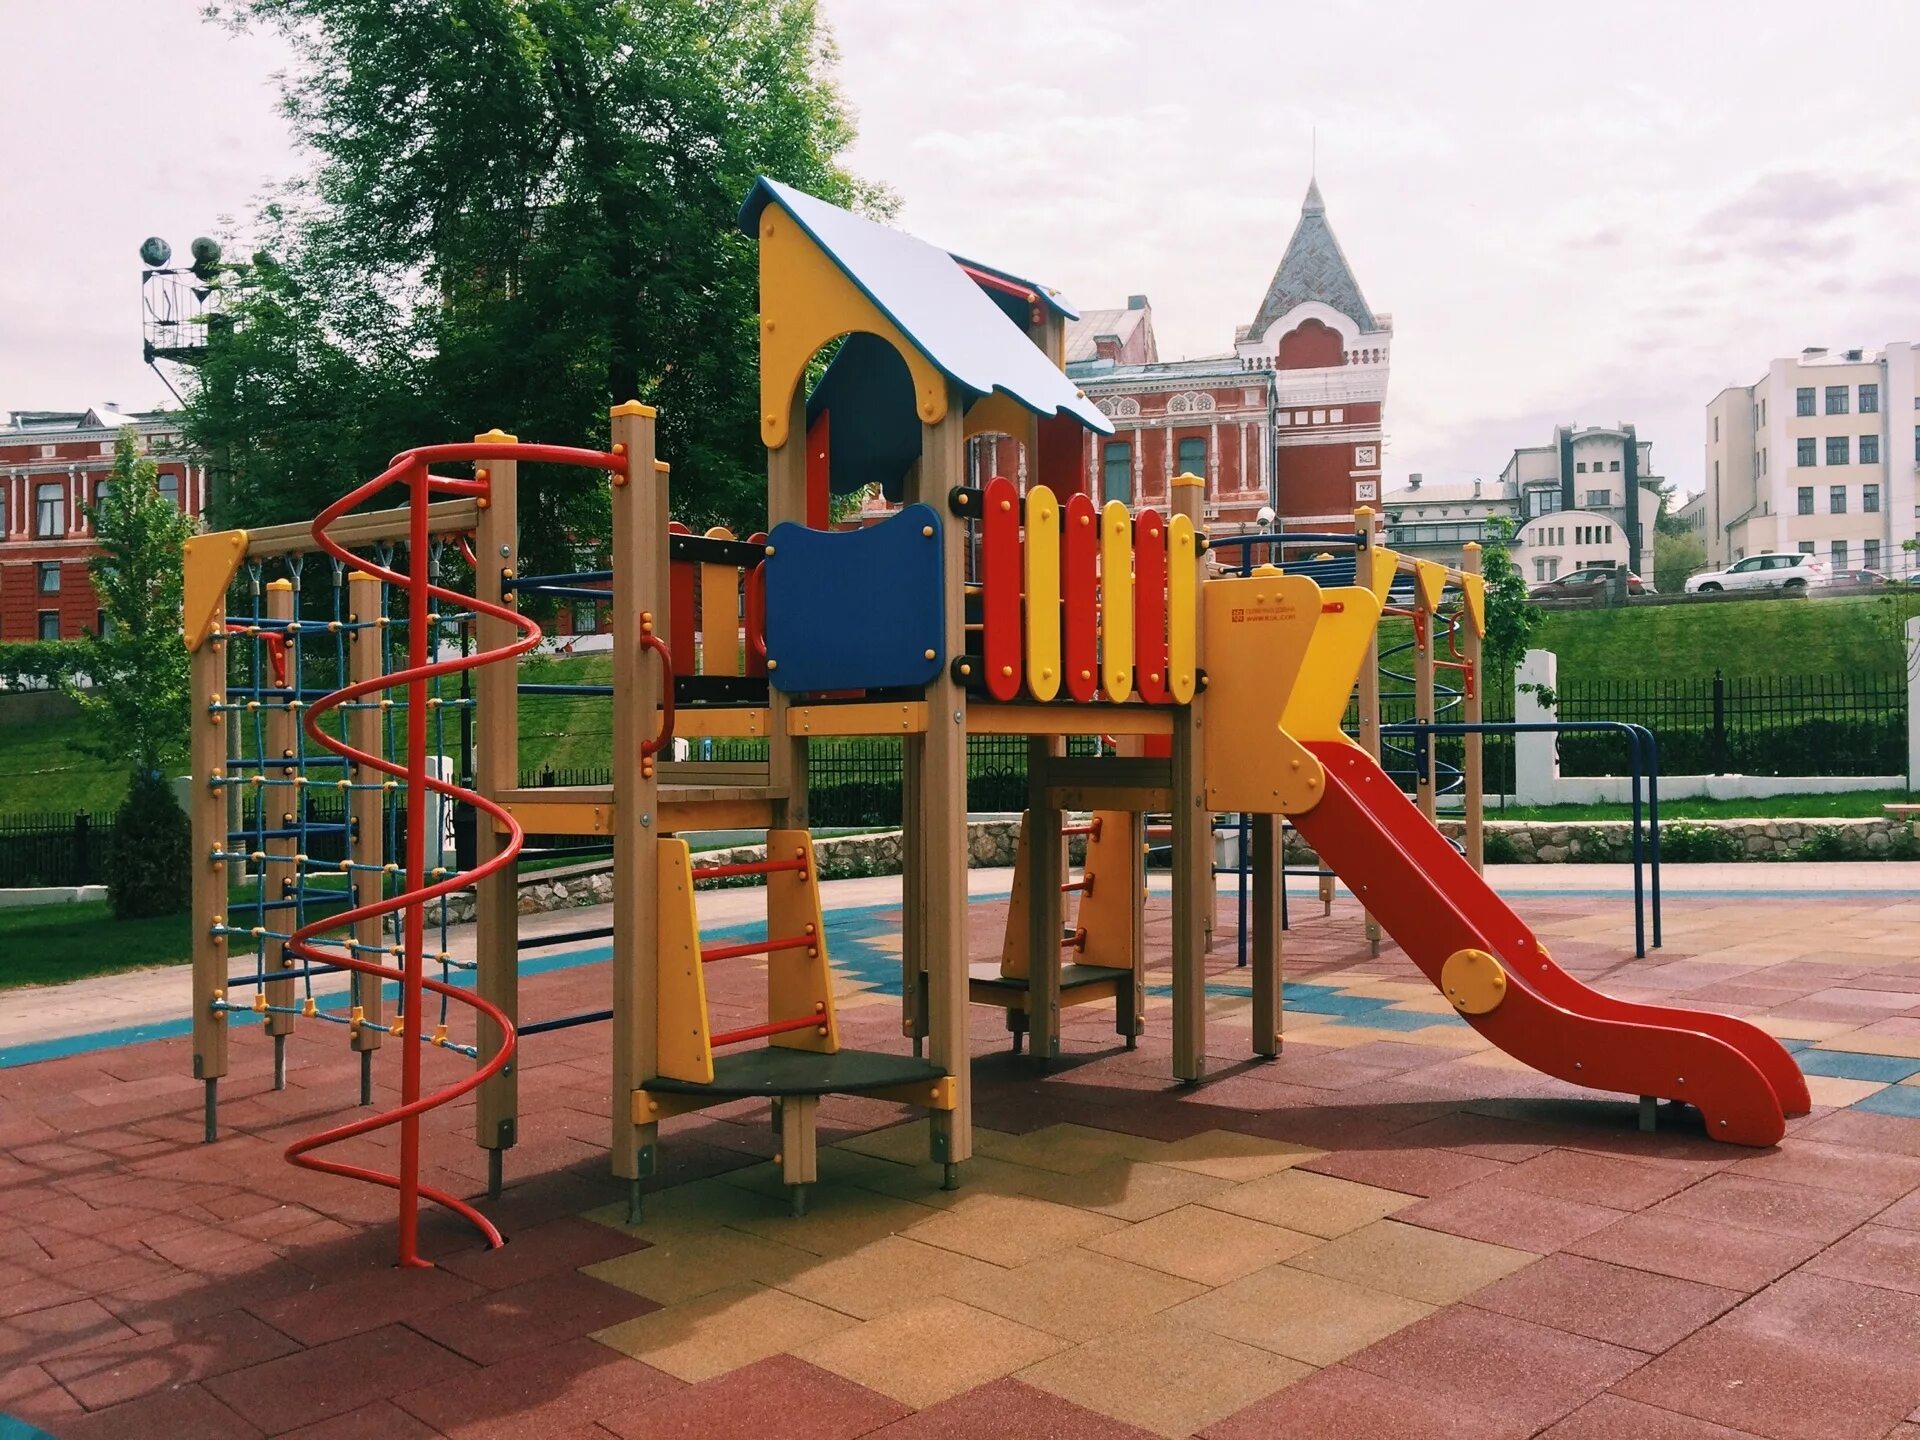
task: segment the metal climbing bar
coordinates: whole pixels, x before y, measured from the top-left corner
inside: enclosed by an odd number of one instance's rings
[[[730,959],[811,947],[817,944],[817,937],[810,931],[796,936],[774,937],[732,945],[703,948],[699,956],[703,964]]]
[[[691,868],[691,875],[696,880],[767,875],[786,872],[804,872],[808,866],[803,858],[789,860],[752,862]]]
[[[827,1021],[823,1015],[817,1014],[769,1022],[758,1025],[713,1034],[709,1039],[713,1048],[818,1026],[823,1032]]]

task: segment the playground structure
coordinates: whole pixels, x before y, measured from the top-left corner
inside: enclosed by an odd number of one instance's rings
[[[1040,1061],[1058,1054],[1061,1004],[1110,996],[1128,1041],[1141,1029],[1143,817],[1166,813],[1172,862],[1171,1073],[1182,1082],[1206,1078],[1205,929],[1215,901],[1214,815],[1250,815],[1253,1052],[1280,1049],[1281,822],[1291,822],[1473,1026],[1526,1063],[1584,1086],[1693,1103],[1716,1139],[1769,1145],[1808,1103],[1804,1081],[1778,1042],[1738,1019],[1611,1001],[1572,980],[1435,827],[1432,765],[1409,801],[1379,766],[1365,722],[1379,620],[1397,574],[1412,573],[1420,691],[1444,662],[1472,682],[1481,628],[1479,577],[1388,552],[1362,515],[1350,573],[1321,581],[1268,563],[1211,573],[1199,477],[1175,477],[1169,514],[1092,504],[1076,461],[1080,431],[1110,428],[1059,369],[1066,307],[1050,292],[763,179],[740,217],[761,248],[761,430],[768,452],[768,533],[748,540],[675,533],[650,407],[615,405],[607,451],[524,444],[503,433],[409,452],[306,527],[196,537],[189,554],[187,626],[195,693],[195,1073],[206,1082],[210,1139],[232,1017],[255,1013],[278,1041],[301,1017],[340,1023],[367,1064],[389,1036],[402,1046],[401,1105],[295,1144],[289,1158],[399,1189],[402,1263],[414,1263],[417,1200],[442,1202],[499,1238],[466,1202],[420,1184],[421,1116],[470,1090],[495,1189],[519,1130],[517,1046],[555,1028],[611,1022],[612,1159],[637,1218],[666,1118],[752,1097],[774,1103],[796,1210],[817,1174],[815,1119],[823,1094],[879,1095],[928,1112],[931,1156],[951,1188],[972,1152],[969,999],[1001,1004]],[[808,741],[879,734],[904,740],[903,1054],[842,1046],[808,825]],[[612,786],[517,787],[518,699],[516,661],[539,637],[515,606],[528,595],[608,603],[614,635],[612,685],[573,687],[611,700]],[[605,1009],[521,1021],[516,866],[525,833],[612,840],[611,992]],[[1030,768],[1024,916],[984,974],[967,964],[965,750],[970,732],[1027,736]],[[519,465],[584,465],[610,476],[610,564],[560,576],[519,574]],[[701,879],[765,878],[769,930],[763,940],[703,947],[692,895]],[[706,1007],[705,964],[765,963],[766,1020],[716,1032]],[[1062,838],[1068,812],[1098,815],[1097,855],[1064,966]],[[461,874],[429,860],[427,807],[434,796],[481,811],[474,867]],[[964,439],[992,431],[1026,442],[1030,484],[965,485]],[[764,862],[703,869],[692,862],[687,835],[742,827],[769,832]],[[429,774],[428,738],[452,710],[476,735],[471,788]],[[386,1124],[401,1128],[397,1176],[311,1155]],[[828,497],[875,482],[902,508],[866,530],[825,529]],[[667,760],[673,738],[764,738],[765,762]],[[477,892],[474,959],[452,957],[440,901],[466,884]],[[1450,578],[1468,621],[1456,661],[1431,655]],[[436,1091],[421,1088],[427,1046],[474,1062]],[[470,598],[432,579],[457,543],[473,567]],[[332,570],[328,602],[294,588],[316,553]],[[820,347],[844,338],[810,395],[801,384]],[[1110,736],[1115,754],[1067,754],[1075,736]],[[356,511],[395,484],[408,490],[399,510]],[[1361,744],[1340,728],[1359,684]],[[968,583],[969,524],[980,527],[980,574]],[[338,821],[315,808],[329,786],[347,803]],[[252,604],[229,618],[228,595],[240,576]],[[255,893],[236,901],[230,883],[244,865]],[[344,1011],[326,988],[348,971]]]

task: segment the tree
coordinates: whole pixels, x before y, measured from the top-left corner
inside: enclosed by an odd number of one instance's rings
[[[282,105],[316,167],[260,214],[264,253],[226,280],[228,326],[213,333],[186,419],[188,434],[221,468],[216,524],[305,518],[409,444],[467,437],[490,424],[556,441],[605,438],[609,404],[636,396],[660,407],[660,455],[672,463],[675,510],[697,529],[718,521],[746,534],[764,525],[764,453],[758,437],[756,249],[736,228],[737,206],[764,172],[837,202],[884,212],[886,193],[858,182],[836,162],[854,134],[833,79],[834,50],[810,0],[418,0],[398,22],[390,0],[231,0],[213,9],[229,25],[282,31],[299,59],[282,80]],[[535,569],[567,569],[601,543],[604,483],[583,471],[525,467],[522,474],[523,548]]]
[[[99,552],[87,563],[103,617],[102,633],[84,638],[77,668],[90,684],[66,681],[91,723],[83,742],[100,757],[121,762],[133,771],[129,798],[118,815],[107,863],[110,901],[118,918],[175,913],[186,906],[190,879],[188,822],[172,795],[162,768],[184,750],[189,720],[188,658],[180,637],[183,596],[183,546],[195,523],[158,489],[156,466],[140,454],[136,429],[121,430],[105,496],[86,508]]]
[[[1687,523],[1679,516],[1679,509],[1687,502],[1681,499],[1675,485],[1669,481],[1663,481],[1658,488],[1659,504],[1654,526],[1656,537],[1685,535],[1691,533]]]
[[[1684,592],[1686,579],[1706,566],[1707,560],[1704,543],[1696,534],[1683,528],[1677,533],[1662,530],[1656,533],[1654,545],[1654,585],[1661,593],[1676,594]]]
[[[1515,527],[1507,516],[1488,517],[1482,543],[1482,572],[1486,579],[1486,631],[1483,641],[1484,694],[1506,692],[1541,618],[1539,610],[1530,602],[1528,587],[1508,548]]]

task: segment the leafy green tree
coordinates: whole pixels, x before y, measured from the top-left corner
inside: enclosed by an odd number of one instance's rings
[[[118,816],[107,862],[110,901],[118,918],[177,913],[186,907],[190,880],[188,823],[163,775],[163,767],[181,756],[188,732],[189,700],[188,656],[180,638],[183,597],[183,545],[196,526],[158,488],[156,466],[140,454],[135,428],[121,430],[105,496],[86,508],[99,552],[87,562],[104,620],[103,633],[82,640],[76,676],[65,682],[91,721],[82,741],[101,758],[127,766],[133,774],[129,797]]]
[[[225,279],[227,323],[213,331],[186,428],[219,469],[213,520],[221,525],[304,518],[411,444],[465,438],[490,424],[556,442],[605,438],[608,404],[636,396],[660,407],[660,455],[672,463],[675,510],[697,529],[717,521],[746,534],[764,523],[764,455],[757,434],[756,250],[735,228],[739,203],[760,173],[871,212],[888,208],[885,192],[857,182],[837,161],[855,132],[833,82],[834,49],[811,0],[417,0],[398,14],[390,0],[227,0],[210,8],[224,23],[284,33],[298,58],[282,80],[283,107],[315,165],[259,216],[264,251]],[[598,547],[603,482],[582,471],[523,467],[521,507],[529,564],[565,567]]]
[[[1511,556],[1509,544],[1515,529],[1508,517],[1496,516],[1487,519],[1482,548],[1482,572],[1486,578],[1486,629],[1482,654],[1487,694],[1509,693],[1513,676],[1539,624],[1541,613],[1530,601],[1527,583]]]
[[[1688,577],[1706,566],[1707,561],[1704,543],[1691,531],[1684,528],[1675,533],[1663,529],[1656,533],[1654,543],[1654,584],[1659,591],[1666,594],[1678,594],[1683,592]]]

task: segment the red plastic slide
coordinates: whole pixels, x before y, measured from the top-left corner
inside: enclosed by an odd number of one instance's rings
[[[1710,1137],[1739,1144],[1765,1146],[1779,1142],[1787,1116],[1808,1113],[1807,1083],[1790,1055],[1773,1036],[1733,1016],[1613,1000],[1563,972],[1527,927],[1363,750],[1341,741],[1307,743],[1326,768],[1325,797],[1311,810],[1288,818],[1433,983],[1440,985],[1442,967],[1453,952],[1471,947],[1495,955],[1507,973],[1505,997],[1489,1012],[1463,1017],[1496,1046],[1543,1073],[1593,1089],[1686,1101],[1701,1111]]]

